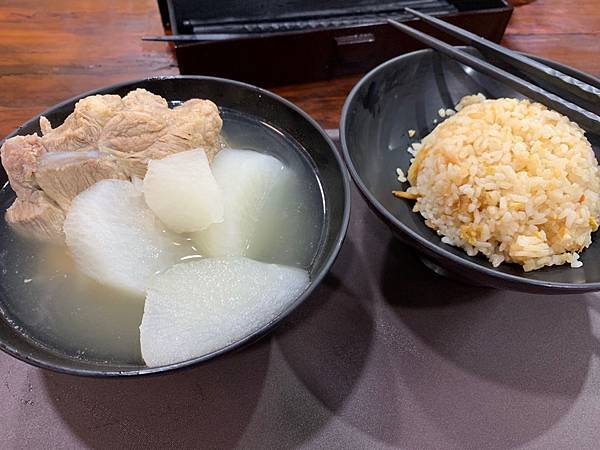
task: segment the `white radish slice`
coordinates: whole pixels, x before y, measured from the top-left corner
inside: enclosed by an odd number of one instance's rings
[[[263,263],[242,257],[226,258],[208,258],[179,264],[156,276],[148,289],[140,332],[141,351],[146,364],[151,367],[160,366],[188,360],[220,349],[245,337],[272,321],[279,313],[305,290],[309,283],[309,275],[305,270],[279,265]]]
[[[223,222],[224,210],[221,192],[211,171],[207,157],[203,150],[191,150],[173,154],[159,160],[151,160],[148,165],[148,169],[143,181],[143,189],[146,202],[150,208],[168,228],[178,233],[201,231],[214,223]]]
[[[252,245],[255,238],[269,222],[277,221],[277,217],[265,217],[266,208],[278,186],[285,182],[292,174],[281,161],[271,156],[248,150],[224,149],[216,155],[212,167],[213,174],[222,192],[225,209],[224,222],[212,225],[205,230],[191,236],[199,246],[202,253],[209,257],[226,256],[252,256]]]
[[[147,284],[154,274],[171,266],[179,261],[181,250],[173,243],[177,237],[165,231],[164,226],[146,206],[142,192],[130,182],[121,180],[101,180],[75,197],[64,223],[64,230],[67,244],[79,269],[88,276],[103,284],[123,289],[133,294],[143,295]]]

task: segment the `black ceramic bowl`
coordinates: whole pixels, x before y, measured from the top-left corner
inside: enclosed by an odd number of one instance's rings
[[[153,78],[118,84],[82,94],[57,105],[42,113],[54,124],[60,123],[73,111],[74,105],[79,99],[92,94],[116,94],[123,95],[137,88],[144,88],[167,99],[172,104],[192,98],[208,98],[220,107],[257,120],[272,132],[294,142],[294,147],[308,158],[320,182],[325,210],[325,217],[321,241],[313,263],[309,269],[311,282],[306,291],[283,311],[278,317],[257,331],[222,349],[207,355],[183,362],[150,369],[141,365],[123,365],[109,362],[105,363],[67,356],[59,349],[49,348],[27,336],[27,330],[19,331],[9,323],[6,313],[6,290],[0,283],[0,349],[13,356],[33,365],[62,372],[87,376],[131,376],[167,372],[209,360],[247,344],[266,334],[294,309],[307,298],[329,270],[339,251],[346,233],[350,212],[349,179],[345,167],[332,142],[316,122],[304,112],[286,100],[262,89],[242,83],[223,79],[195,76]],[[18,134],[28,134],[40,131],[37,115],[12,133],[8,138]],[[6,183],[6,173],[1,169],[2,184]],[[224,128],[228,125],[225,118]]]
[[[421,139],[435,127],[434,120],[443,120],[437,115],[440,108],[452,108],[463,96],[480,92],[490,98],[523,96],[504,85],[432,50],[427,49],[400,56],[379,66],[366,75],[353,89],[346,100],[341,116],[340,133],[344,156],[351,175],[362,195],[372,209],[401,239],[421,252],[430,266],[473,283],[488,286],[540,293],[582,292],[600,289],[600,242],[596,236],[592,245],[582,253],[583,267],[576,269],[566,266],[550,267],[526,273],[516,264],[506,264],[494,269],[483,256],[470,257],[461,249],[443,244],[436,232],[426,226],[420,214],[412,212],[412,202],[395,198],[390,192],[401,188],[394,170],[398,167],[407,170],[411,156],[406,150],[410,143]],[[589,76],[552,62],[543,61],[567,73],[586,80]],[[597,155],[600,151],[600,136],[587,133]],[[407,134],[410,128],[418,132],[411,140]],[[541,80],[533,80],[542,85]]]

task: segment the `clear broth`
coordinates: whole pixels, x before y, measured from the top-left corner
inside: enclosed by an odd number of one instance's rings
[[[70,357],[105,363],[124,365],[143,365],[139,341],[139,327],[143,313],[144,301],[93,281],[77,270],[65,246],[42,244],[22,238],[11,230],[4,220],[0,220],[0,309],[5,319],[18,331],[47,349]],[[258,260],[310,268],[323,238],[324,212],[323,195],[316,171],[306,152],[289,137],[278,130],[253,118],[228,110],[222,110],[224,138],[229,147],[255,150],[273,155],[286,164],[295,175],[295,187],[287,196],[276,199],[277,205],[281,207],[285,225],[282,230],[266,230],[261,239],[269,238],[269,244],[261,246],[264,250]],[[15,198],[9,186],[0,191],[0,204],[5,211]],[[191,247],[189,253],[183,259],[199,257]]]

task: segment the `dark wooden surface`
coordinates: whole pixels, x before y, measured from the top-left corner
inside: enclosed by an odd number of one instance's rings
[[[50,3],[33,0],[1,0],[0,5],[0,28],[2,32],[0,40],[0,136],[4,136],[25,120],[57,102],[82,92],[116,82],[147,76],[178,73],[175,59],[167,44],[142,42],[140,38],[146,34],[161,34],[162,30],[156,0],[121,0],[117,2],[100,2],[93,0],[54,0]],[[503,43],[512,48],[557,60],[593,74],[600,75],[600,0],[579,0],[575,2],[560,0],[539,0],[516,8]],[[349,77],[332,81],[278,88],[273,90],[299,105],[326,127],[336,127],[341,107],[345,97],[359,77]]]

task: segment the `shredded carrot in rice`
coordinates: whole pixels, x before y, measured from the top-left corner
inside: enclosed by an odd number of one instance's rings
[[[398,198],[402,198],[410,200],[416,200],[419,196],[416,194],[403,191],[392,191],[393,195]]]

